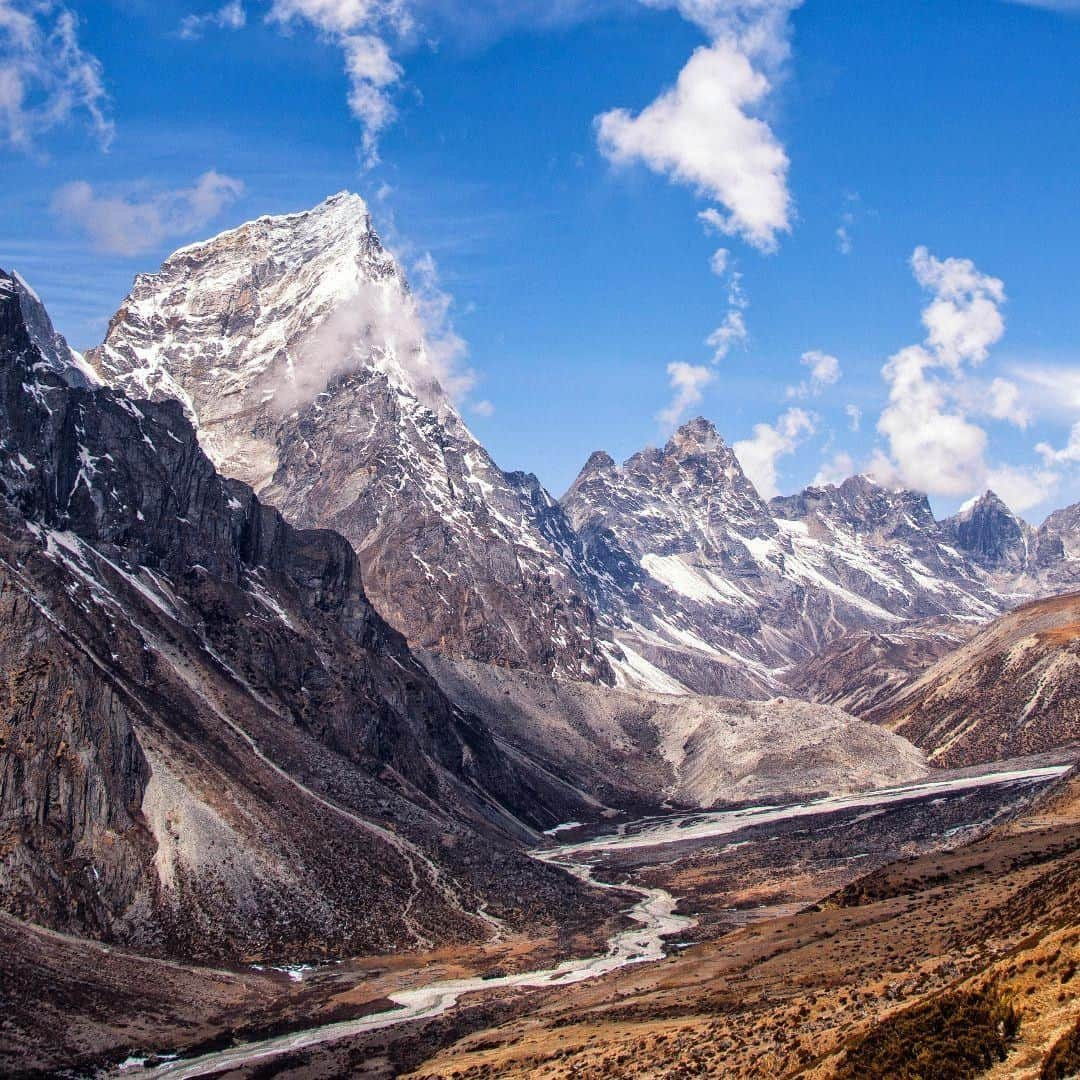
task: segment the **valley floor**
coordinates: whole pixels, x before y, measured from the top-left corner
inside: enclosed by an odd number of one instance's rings
[[[367,959],[306,972],[217,971],[162,964],[2,921],[0,935],[10,964],[4,982],[4,1072],[54,1072],[61,1062],[113,1059],[109,1072],[129,1076],[332,1077],[413,1074],[417,1077],[566,1076],[842,1076],[844,1056],[866,1031],[910,1004],[965,982],[982,987],[989,972],[1021,1002],[1026,1018],[1012,1056],[1030,1056],[1034,1077],[1046,1048],[1080,1013],[1080,1001],[1065,975],[1080,958],[1078,913],[1041,911],[1039,884],[1056,874],[1056,889],[1041,899],[1060,908],[1076,898],[1080,871],[1080,825],[1075,817],[1000,827],[974,844],[964,843],[1015,811],[1061,769],[1041,758],[979,779],[954,775],[938,784],[784,809],[753,809],[635,822],[604,838],[562,832],[560,860],[587,860],[597,878],[671,892],[697,924],[680,930],[665,961],[630,965],[598,979],[556,987],[506,987],[499,982],[511,973],[547,968],[569,955],[596,956],[619,925],[566,927],[468,949]],[[487,985],[442,1015],[344,1037],[369,1017],[395,1008],[389,995],[473,975]],[[182,1051],[182,1061],[145,1060],[146,1051]],[[119,1069],[122,1047],[144,1049]]]

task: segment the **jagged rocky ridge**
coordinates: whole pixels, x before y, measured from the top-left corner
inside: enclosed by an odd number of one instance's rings
[[[1000,611],[1000,600],[935,522],[927,500],[910,492],[890,492],[864,476],[766,504],[746,478],[735,455],[709,422],[698,418],[679,429],[665,447],[642,451],[618,467],[609,456],[595,453],[562,502],[592,561],[615,569],[596,600],[599,610],[615,624],[620,645],[698,692],[758,694],[775,686],[786,668],[803,664],[850,628],[897,628],[909,621],[945,615],[982,620]]]
[[[349,543],[329,531],[295,531],[239,481],[222,479],[202,452],[179,403],[132,401],[117,390],[92,388],[78,357],[53,332],[41,304],[18,279],[0,273],[0,766],[0,907],[46,927],[133,945],[147,952],[201,958],[313,958],[482,936],[493,916],[520,923],[599,903],[568,879],[519,853],[532,831],[589,809],[566,787],[502,753],[480,721],[455,708],[367,601]]]
[[[423,334],[417,308],[398,264],[382,246],[362,198],[342,192],[308,213],[260,219],[172,255],[155,275],[141,275],[109,328],[106,342],[88,356],[105,380],[138,396],[182,400],[207,454],[225,474],[245,481],[296,526],[333,528],[349,539],[359,555],[365,587],[380,613],[413,643],[449,654],[548,670],[570,677],[611,679],[592,611],[551,535],[549,519],[562,511],[531,476],[503,473],[463,423],[439,381],[442,371]]]
[[[449,656],[664,692],[769,697],[787,686],[791,673],[850,632],[895,633],[929,620],[986,621],[1024,598],[1067,590],[1080,582],[1078,521],[1063,514],[1035,531],[990,495],[950,521],[937,523],[924,496],[887,490],[864,476],[765,503],[713,426],[700,418],[680,428],[665,447],[644,450],[619,466],[604,452],[595,453],[560,504],[530,474],[502,472],[468,430],[441,386],[437,349],[428,345],[402,270],[378,239],[363,200],[343,192],[307,213],[263,218],[173,254],[157,274],[140,276],[91,361],[105,381],[146,397],[181,400],[209,457],[227,474],[249,482],[295,526],[333,527],[358,551],[366,587],[377,610],[413,644]]]

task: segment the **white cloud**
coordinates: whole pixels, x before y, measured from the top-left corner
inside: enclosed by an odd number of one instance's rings
[[[720,248],[710,257],[710,269],[713,274],[718,277],[723,277],[728,268],[730,260],[730,251],[724,248]]]
[[[987,391],[987,408],[990,416],[995,419],[1007,421],[1022,429],[1028,428],[1032,420],[1031,410],[1023,404],[1020,388],[1014,383],[1001,377],[993,379]]]
[[[410,5],[404,0],[274,0],[267,20],[287,28],[297,22],[306,23],[342,49],[345,59],[345,68],[349,81],[348,103],[352,113],[363,125],[362,140],[365,164],[370,167],[378,162],[378,139],[397,114],[390,93],[402,78],[403,70],[392,57],[387,37],[402,40],[416,28]]]
[[[980,364],[988,357],[990,347],[997,343],[1004,334],[1005,326],[999,307],[1006,301],[1003,282],[979,272],[971,260],[953,258],[938,260],[923,246],[914,251],[911,262],[916,279],[922,287],[932,293],[932,302],[923,310],[923,322],[928,332],[927,342],[943,364],[956,371],[965,363]]]
[[[737,42],[746,53],[756,58],[768,69],[776,69],[788,56],[790,51],[788,17],[790,12],[801,5],[802,0],[640,0],[646,6],[663,10],[677,10],[684,19],[695,24],[712,39],[729,38]]]
[[[208,29],[240,30],[246,25],[246,12],[240,0],[231,0],[220,8],[202,15],[189,14],[181,20],[179,35],[186,40],[198,40]]]
[[[485,399],[477,401],[471,405],[471,411],[475,414],[482,417],[489,417],[493,415],[495,411],[495,407],[491,401]]]
[[[427,253],[412,265],[413,290],[405,290],[393,279],[365,281],[347,303],[341,305],[293,351],[292,383],[278,388],[274,404],[285,413],[313,399],[332,379],[374,363],[386,370],[400,367],[417,396],[437,413],[446,415],[448,398],[485,416],[491,403],[480,402],[470,405],[465,399],[475,383],[475,373],[466,366],[467,346],[453,328],[451,299],[441,288],[434,259]]]
[[[893,356],[882,371],[890,387],[889,404],[879,418],[878,429],[889,441],[891,459],[878,458],[872,470],[880,481],[891,486],[903,486],[934,495],[965,497],[978,488],[986,471],[984,460],[988,440],[985,430],[969,421],[961,411],[951,408],[945,384],[928,374],[939,362],[923,346],[909,346]]]
[[[986,483],[1006,504],[1015,513],[1020,514],[1029,509],[1045,502],[1056,493],[1059,483],[1059,475],[1051,471],[1003,465],[993,469],[988,473]]]
[[[780,416],[774,425],[763,423],[755,424],[753,438],[735,442],[732,447],[744,471],[763,498],[768,499],[779,494],[778,479],[778,464],[780,457],[792,455],[805,438],[816,431],[816,421],[814,416],[799,408],[791,408]]]
[[[787,186],[788,156],[766,122],[751,114],[764,103],[773,88],[769,77],[754,68],[751,58],[734,38],[724,37],[696,50],[678,77],[677,83],[636,116],[625,109],[614,109],[596,118],[600,149],[616,166],[641,162],[654,171],[693,188],[700,197],[718,200],[728,213],[710,207],[709,223],[726,235],[739,236],[761,251],[770,252],[778,247],[778,234],[790,230],[791,200]]]
[[[153,250],[164,241],[188,235],[206,226],[241,195],[244,189],[243,182],[211,170],[200,176],[192,187],[161,192],[142,197],[97,194],[90,184],[82,181],[67,184],[56,192],[51,205],[54,214],[86,233],[99,251],[129,256]]]
[[[682,362],[674,362],[667,365],[667,372],[674,395],[669,405],[657,414],[657,419],[665,428],[675,428],[687,411],[702,400],[704,388],[714,379],[713,371],[702,365],[693,365]]]
[[[1080,420],[1072,425],[1066,445],[1060,449],[1056,449],[1050,444],[1046,442],[1040,442],[1035,448],[1047,466],[1080,463]]]
[[[462,401],[476,384],[476,373],[463,363],[468,355],[468,345],[455,330],[452,315],[454,300],[441,286],[436,262],[430,253],[426,253],[414,262],[412,280],[413,287],[412,300],[421,324],[426,361],[433,367],[435,375],[443,389],[456,401]]]
[[[732,308],[726,315],[724,320],[710,335],[706,340],[706,344],[713,350],[712,363],[718,363],[724,359],[735,346],[745,346],[748,339],[748,333],[742,313]]]
[[[862,413],[862,409],[854,403],[850,403],[845,406],[845,413],[848,418],[849,423],[849,427],[852,432],[857,432],[861,429]]]
[[[846,452],[841,451],[834,454],[832,458],[823,464],[811,482],[811,486],[839,485],[855,473],[855,464],[851,455]]]
[[[0,0],[0,140],[21,151],[32,151],[39,136],[79,115],[106,150],[113,139],[114,126],[107,114],[108,100],[100,61],[81,47],[78,37],[78,18],[70,9],[54,0]]]
[[[810,369],[810,376],[808,380],[804,380],[797,386],[787,387],[787,397],[802,398],[820,395],[826,387],[834,385],[840,381],[842,374],[840,362],[836,357],[818,350],[811,350],[802,355],[799,362]]]
[[[848,225],[841,225],[836,229],[837,247],[839,252],[845,256],[852,254],[854,248]]]
[[[971,379],[966,370],[985,362],[991,347],[1003,337],[1005,324],[1000,310],[1006,299],[1003,282],[980,272],[970,259],[937,259],[921,246],[913,253],[911,267],[918,283],[932,294],[921,318],[928,334],[923,345],[907,346],[891,358],[882,371],[889,388],[889,403],[878,420],[878,431],[888,439],[889,454],[877,453],[872,470],[881,482],[912,488],[933,495],[963,498],[996,481],[1008,491],[1013,505],[1034,506],[1039,492],[1049,493],[1057,478],[1049,473],[1005,465],[992,466],[987,462],[988,434],[971,416],[984,415],[1025,427],[1032,418],[1016,383],[997,377],[987,386]]]
[[[1009,373],[1024,384],[1024,394],[1026,399],[1038,408],[1040,412],[1071,417],[1080,414],[1080,366],[1058,365],[1017,364],[1010,367]]]

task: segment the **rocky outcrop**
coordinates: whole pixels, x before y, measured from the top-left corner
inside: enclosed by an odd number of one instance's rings
[[[0,903],[6,911],[49,927],[135,945],[149,952],[203,958],[309,958],[476,937],[489,930],[482,907],[511,922],[539,917],[547,905],[594,903],[577,886],[518,852],[532,831],[589,808],[564,785],[504,756],[482,724],[453,705],[366,599],[350,544],[330,531],[296,531],[240,482],[223,479],[204,455],[179,403],[133,402],[118,391],[88,387],[73,353],[44,356],[20,281],[0,274],[0,671]]]
[[[980,624],[944,618],[913,622],[893,631],[853,630],[836,639],[807,663],[792,668],[783,681],[791,694],[815,702],[836,705],[857,716],[865,716],[891,697],[903,686],[961,645],[979,630]]]
[[[88,355],[105,380],[137,396],[179,400],[198,429],[201,446],[223,473],[248,482],[295,526],[335,528],[358,552],[367,591],[378,611],[414,645],[498,663],[530,667],[570,677],[611,679],[591,608],[572,571],[549,539],[550,519],[561,511],[544,492],[537,507],[497,465],[467,429],[440,382],[449,375],[424,333],[418,308],[399,266],[377,237],[363,199],[343,192],[308,213],[261,219],[171,255],[156,275],[142,275],[112,322],[105,343]]]
[[[1080,593],[1031,602],[1007,614],[866,713],[867,718],[879,722],[925,749],[934,765],[963,766],[1040,752],[1080,741]]]

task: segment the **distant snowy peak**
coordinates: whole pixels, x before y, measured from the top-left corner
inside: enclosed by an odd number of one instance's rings
[[[1080,561],[1080,502],[1057,511],[1050,515],[1039,530],[1040,544],[1045,544],[1048,550],[1052,548],[1060,550],[1062,557]]]
[[[775,497],[770,503],[770,510],[777,518],[808,521],[814,520],[833,527],[844,525],[859,533],[873,533],[885,538],[901,536],[935,527],[936,523],[927,496],[908,490],[890,490],[864,474],[848,478],[839,485],[810,487],[795,495]]]
[[[740,537],[774,536],[777,530],[763,501],[743,472],[737,458],[710,421],[698,417],[676,431],[663,449],[650,448],[637,453],[619,467],[605,452],[594,453],[562,501],[573,525],[579,529],[613,528],[627,548],[639,556],[651,551],[665,555],[700,548],[717,552],[729,549],[734,534]]]
[[[864,475],[765,504],[712,424],[698,418],[680,428],[663,448],[646,449],[619,466],[605,452],[594,453],[562,502],[584,550],[587,570],[606,569],[607,577],[596,592],[598,608],[617,627],[617,639],[626,652],[697,692],[754,692],[777,686],[787,668],[816,654],[833,639],[853,628],[893,628],[908,620],[944,615],[969,619],[987,619],[1000,611],[1000,601],[936,522],[926,497],[909,491],[890,491]]]
[[[30,285],[15,270],[9,274],[0,269],[0,294],[16,295],[19,311],[24,330],[39,355],[39,363],[62,378],[72,387],[93,388],[100,385],[100,379],[83,357],[69,346],[63,336],[56,331],[42,302]]]

